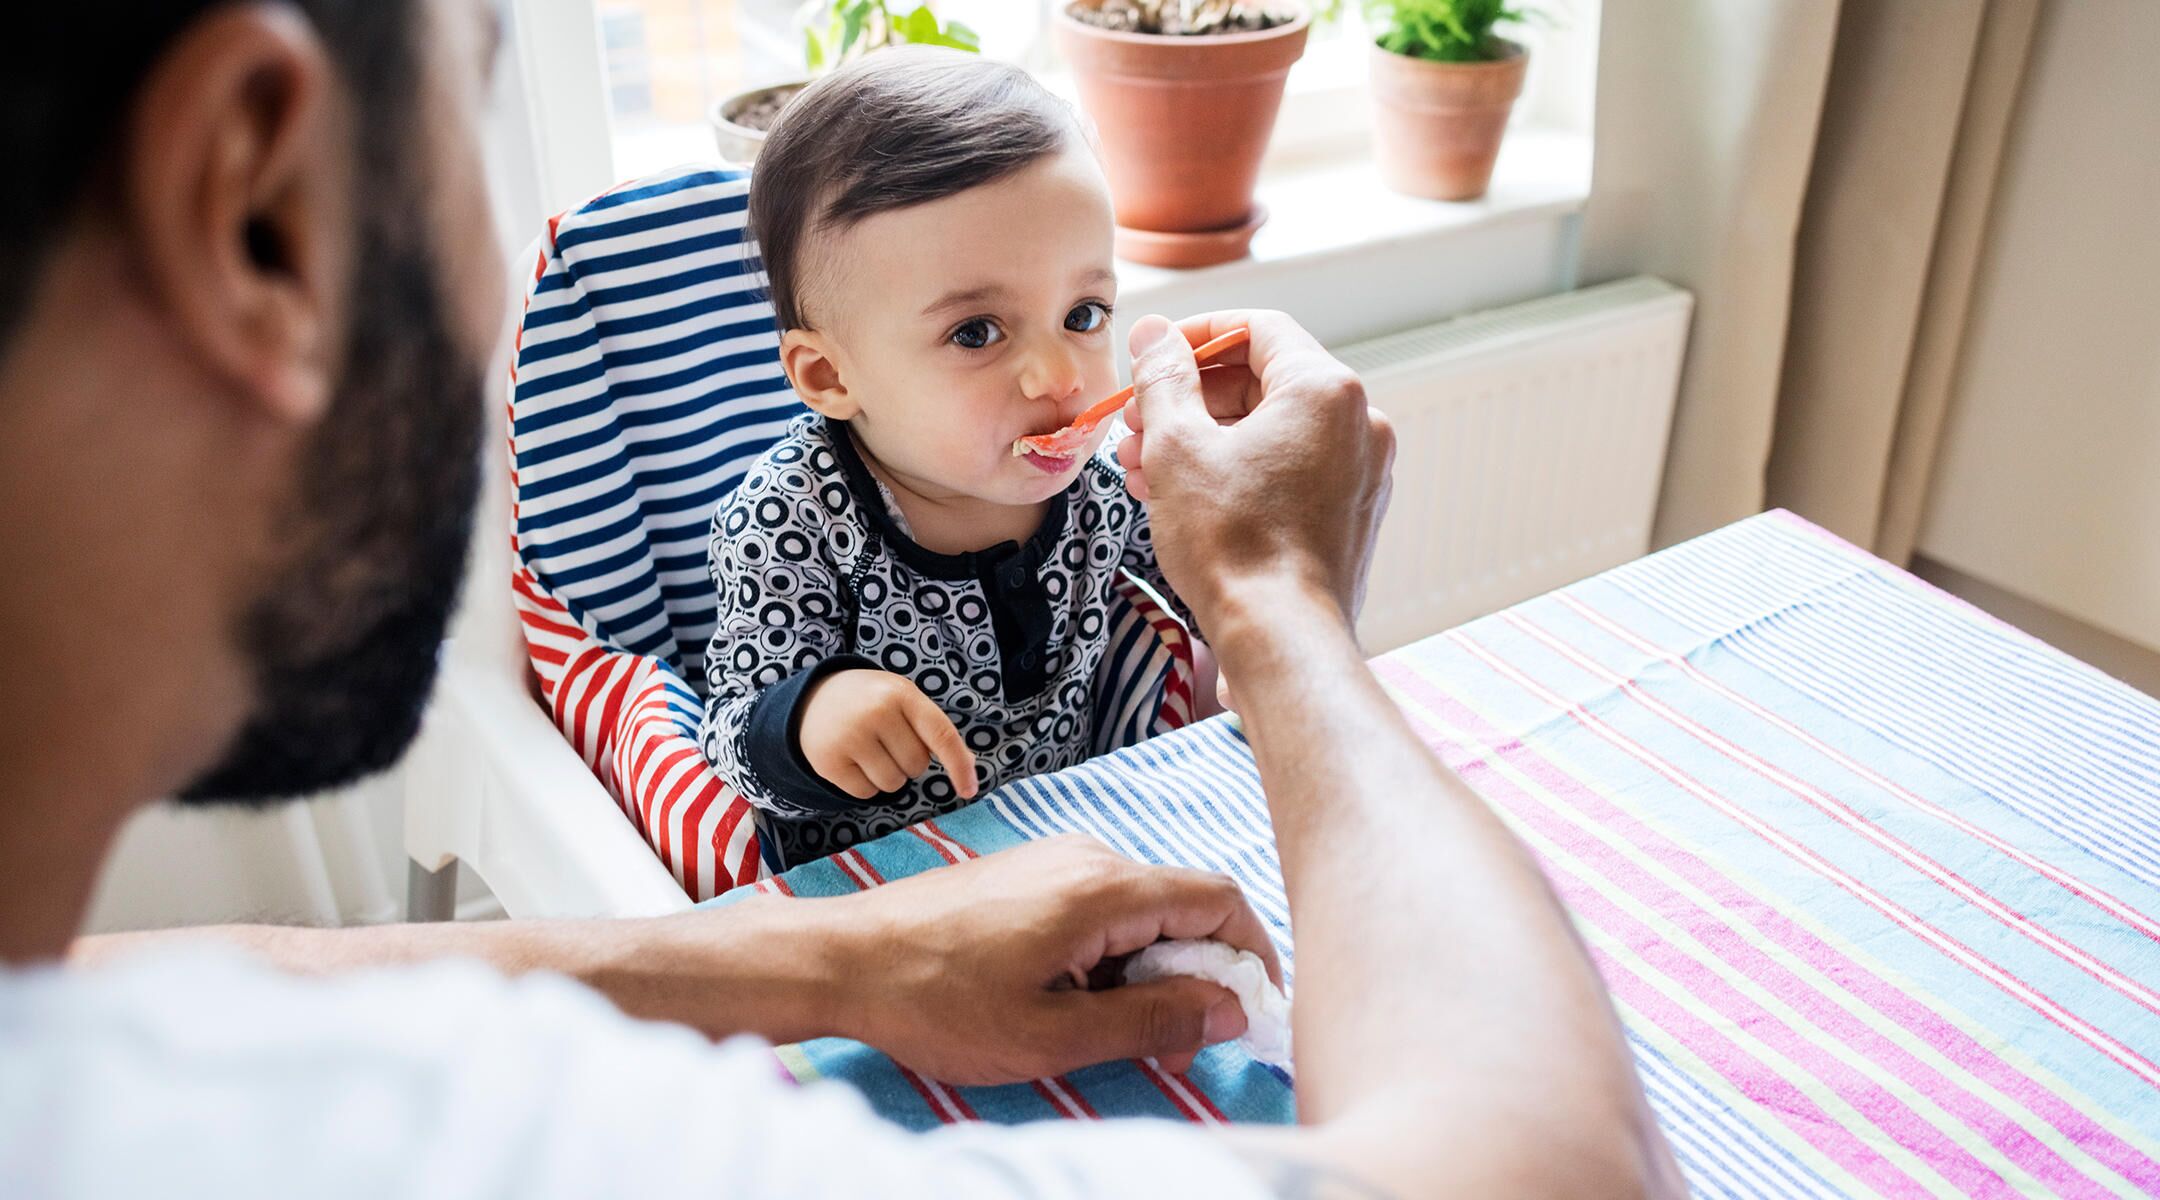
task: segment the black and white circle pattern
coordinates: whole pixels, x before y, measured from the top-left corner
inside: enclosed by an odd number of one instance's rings
[[[1091,702],[1095,674],[1107,650],[1106,605],[1129,542],[1146,537],[1146,523],[1115,469],[1097,460],[1068,493],[1068,520],[1039,572],[1051,604],[1050,676],[1036,696],[1006,697],[988,595],[977,578],[941,579],[919,572],[890,552],[858,507],[820,420],[806,418],[748,474],[713,527],[718,558],[738,565],[739,578],[721,582],[723,634],[707,667],[716,697],[748,687],[758,692],[829,656],[832,644],[910,678],[954,720],[977,757],[983,785],[1054,771],[1084,759],[1094,734]],[[766,828],[791,863],[829,854],[964,804],[943,771],[935,767],[903,792],[841,814],[801,812],[775,797],[756,796]],[[738,633],[722,653],[728,631]]]

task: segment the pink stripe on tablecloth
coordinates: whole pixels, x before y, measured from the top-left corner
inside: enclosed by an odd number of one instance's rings
[[[1825,856],[1737,806],[1689,773],[1532,677],[1459,630],[1442,635],[1548,706],[1567,714],[1577,724],[1644,764],[1669,782],[1757,834],[1762,839],[1969,970],[2025,1004],[2028,1008],[2149,1084],[2160,1085],[2160,1067],[2114,1037],[2076,1015],[2013,973],[1837,866]]]
[[[1623,839],[1713,899],[1726,912],[1744,917],[1764,936],[1998,1092],[2011,1097],[2093,1157],[2143,1189],[2160,1191],[2160,1164],[2097,1123],[2078,1103],[2024,1074],[1932,1009],[1786,917],[1774,904],[1751,893],[1715,867],[1613,804],[1604,794],[1494,727],[1440,688],[1402,656],[1375,662],[1376,672],[1478,742],[1469,746],[1447,739],[1413,712],[1407,714],[1442,759],[1488,797],[1516,790],[1483,762],[1487,758],[1501,759],[1571,806],[1578,818]]]
[[[1507,624],[1526,634],[1605,685],[1618,689],[1639,707],[1751,773],[1804,802],[1964,901],[2153,1015],[2160,1018],[2160,994],[2091,953],[2061,937],[1965,878],[1962,874],[1814,784],[1800,778],[1663,702],[1624,674],[1601,663],[1578,646],[1520,613],[1512,610],[1500,616]]]
[[[1654,655],[1711,693],[1789,735],[1814,751],[1918,810],[1976,839],[2111,916],[2160,943],[2160,919],[2152,918],[2108,892],[2044,860],[1887,777],[1700,669],[1683,655],[1676,654],[1628,628],[1571,593],[1562,592],[1555,598],[1592,624],[1639,651]]]
[[[1720,977],[1716,971],[1657,934],[1563,864],[1546,859],[1542,866],[1574,916],[1603,930],[1647,970],[1655,969],[1712,1011],[1745,1029],[1752,1038],[1811,1076],[1857,1111],[1863,1120],[1926,1163],[1966,1195],[2005,1196],[2018,1194],[2003,1178],[1893,1092],[1816,1043],[1807,1029],[1795,1028]],[[1765,1064],[1763,1068],[1791,1082],[1781,1071]],[[2087,1186],[2082,1194],[2100,1194],[2099,1189]]]
[[[2107,1186],[2082,1173],[2027,1129],[2022,1121],[1941,1074],[1900,1043],[1831,1002],[1818,989],[1765,954],[1715,914],[1704,910],[1571,822],[1558,809],[1537,802],[1517,814],[1607,878],[1616,889],[1687,929],[1732,969],[1798,1011],[1807,1025],[1792,1028],[1679,946],[1658,942],[1658,934],[1619,908],[1604,893],[1570,897],[1570,907],[1626,941],[1721,1014],[1730,1017],[1835,1088],[1874,1123],[1974,1194],[2012,1191],[1986,1166],[1942,1132],[1944,1127],[1910,1109],[1898,1094],[1822,1049],[1829,1039],[1837,1039],[1927,1098],[2024,1171],[2046,1184],[2053,1195],[2111,1196]],[[1826,1056],[1816,1060],[1786,1044],[1788,1038],[1800,1039],[1808,1051]],[[1691,911],[1717,924],[1707,929],[1687,919]],[[1822,1061],[1834,1062],[1841,1078],[1823,1074]]]
[[[1683,927],[1729,966],[1807,1017],[1822,1033],[1803,1032],[1800,1036],[1837,1038],[1931,1099],[2020,1167],[2061,1195],[2102,1196],[2113,1194],[2059,1156],[2013,1116],[1945,1076],[1901,1044],[1834,1003],[1819,989],[1753,945],[1719,914],[1706,910],[1587,832],[1567,814],[1517,788],[1480,765],[1476,787],[1489,798],[1500,792],[1513,796],[1516,815],[1610,881],[1615,888]],[[1712,999],[1692,983],[1689,988],[1728,1016],[1755,1009],[1752,1000],[1735,1004]],[[1900,1142],[1935,1161],[1939,1158],[1931,1143],[1916,1142],[1903,1131],[1884,1125]],[[1880,1112],[1850,1095],[1852,1102],[1882,1124]],[[1598,919],[1600,926],[1619,933],[1612,920]],[[1618,914],[1646,936],[1656,935]],[[1600,897],[1597,902],[1610,910],[1611,902]]]
[[[859,889],[866,891],[885,883],[884,879],[857,849],[851,848],[832,856],[831,862]]]
[[[1886,1197],[1931,1196],[1931,1191],[1890,1162],[1853,1131],[1821,1109],[1807,1094],[1695,1015],[1638,977],[1626,962],[1593,947],[1588,951],[1614,997],[1675,1038],[1759,1107]]]

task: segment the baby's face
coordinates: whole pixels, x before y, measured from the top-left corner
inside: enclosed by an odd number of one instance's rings
[[[1066,488],[1106,433],[1100,428],[1080,453],[1060,459],[1010,453],[1015,438],[1059,429],[1117,388],[1110,317],[1116,283],[1112,268],[1113,215],[1107,188],[1095,156],[1078,143],[1002,179],[944,199],[870,216],[819,252],[833,271],[821,298],[833,318],[829,346],[857,414],[855,433],[881,464],[919,492],[1018,505],[1038,502]]]

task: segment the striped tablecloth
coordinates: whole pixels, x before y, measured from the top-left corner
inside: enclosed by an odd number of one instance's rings
[[[1541,860],[1611,987],[1653,1104],[1696,1191],[1712,1195],[2160,1194],[2160,705],[1787,514],[1773,512],[1386,656],[1374,665],[1424,739],[1501,813]],[[1235,875],[1270,925],[1294,974],[1284,897],[1252,760],[1234,723],[1220,719],[1065,772],[1008,786],[971,808],[765,884],[806,895],[848,891],[1060,830],[1090,832],[1135,858],[1207,867]],[[1209,1050],[1185,1079],[1130,1062],[1006,1089],[951,1088],[914,1075],[853,1042],[819,1041],[781,1051],[796,1076],[845,1078],[901,1123],[1150,1114],[1200,1121],[1286,1121],[1294,1114],[1288,1078],[1226,1046]]]

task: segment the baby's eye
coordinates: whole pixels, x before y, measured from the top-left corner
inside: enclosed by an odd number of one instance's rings
[[[994,322],[984,318],[973,318],[962,323],[953,330],[948,339],[953,344],[965,349],[976,350],[985,348],[1003,339],[1004,335]]]
[[[1070,310],[1065,320],[1065,329],[1075,332],[1093,332],[1103,327],[1112,313],[1108,305],[1098,301],[1087,301]]]

